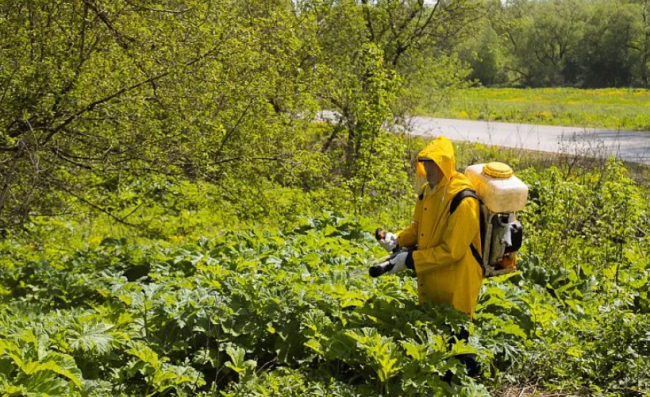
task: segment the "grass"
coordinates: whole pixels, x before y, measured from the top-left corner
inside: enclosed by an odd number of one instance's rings
[[[510,122],[553,125],[576,126],[588,128],[599,128],[650,131],[650,89],[599,89],[591,90],[568,88],[518,89],[512,88],[471,88],[461,90],[452,98],[442,103],[435,109],[418,108],[419,114],[433,117]]]

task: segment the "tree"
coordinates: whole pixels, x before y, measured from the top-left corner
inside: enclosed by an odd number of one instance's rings
[[[578,0],[532,2],[527,0],[507,2],[493,19],[495,25],[498,32],[508,38],[505,42],[507,50],[512,56],[510,69],[517,73],[521,81],[526,85],[539,86],[574,84],[571,73],[567,73],[567,68],[572,65],[574,54],[580,46],[580,41],[588,11],[586,3]]]
[[[217,182],[227,174],[256,176],[252,163],[259,163],[272,174],[273,163],[290,161],[291,131],[308,123],[309,117],[298,117],[314,106],[308,88],[313,80],[313,72],[299,63],[310,55],[309,28],[300,24],[288,3],[271,0],[257,3],[228,1],[217,3],[189,0],[176,2],[166,8],[153,1],[29,0],[0,4],[0,113],[0,220],[23,220],[30,212],[56,208],[63,196],[70,196],[126,222],[106,200],[107,194],[88,195],[95,189],[103,189],[103,193],[118,190],[123,176],[156,173],[208,178]]]
[[[596,2],[588,0],[514,0],[497,4],[489,18],[491,26],[496,34],[504,40],[500,42],[489,35],[489,29],[480,44],[470,41],[465,43],[463,48],[470,48],[477,53],[473,59],[464,54],[464,59],[470,59],[475,72],[487,73],[485,67],[495,63],[495,49],[503,50],[501,68],[516,76],[508,76],[508,83],[529,86],[562,86],[599,87],[647,84],[649,70],[650,46],[649,8],[646,0],[630,1],[609,0]],[[484,81],[489,83],[490,79],[483,77]]]
[[[248,194],[265,194],[255,182],[294,183],[309,165],[309,148],[297,146],[319,106],[337,111],[342,118],[324,146],[325,155],[337,145],[343,146],[342,176],[355,181],[353,191],[363,195],[373,176],[362,167],[388,157],[379,140],[386,123],[393,120],[396,112],[407,113],[412,102],[395,100],[416,86],[445,87],[462,79],[456,58],[449,55],[455,39],[466,32],[477,6],[469,0],[428,3],[422,0],[341,1],[329,0],[200,1],[182,0],[176,2],[84,0],[28,0],[0,3],[0,224],[19,223],[33,213],[57,213],[72,199],[123,222],[145,202],[146,194],[122,195],[125,184],[163,174],[170,178],[200,178],[222,186],[225,196],[235,201]],[[429,65],[454,65],[447,73],[417,73]]]
[[[470,21],[477,18],[478,3],[468,1],[438,2],[431,4],[421,0],[403,0],[359,1],[345,0],[341,1],[321,1],[307,2],[315,11],[319,27],[318,38],[325,58],[320,60],[331,77],[327,79],[330,83],[322,96],[324,106],[337,112],[340,116],[340,124],[345,128],[335,128],[328,142],[337,138],[344,130],[347,134],[345,146],[347,162],[350,166],[360,151],[359,130],[365,122],[360,119],[366,111],[359,107],[359,103],[374,103],[371,99],[363,97],[377,95],[369,90],[377,86],[369,83],[381,75],[388,78],[384,87],[395,91],[387,95],[395,97],[398,86],[393,76],[399,76],[402,88],[412,86],[410,79],[423,77],[416,72],[432,64],[431,60],[447,58],[452,48],[452,42],[469,31]],[[371,135],[376,136],[382,124],[391,120],[398,108],[402,114],[412,110],[409,106],[396,108],[393,103],[390,109],[394,114],[383,113],[382,118],[373,123]],[[380,62],[375,60],[375,71],[369,72],[367,58],[370,48],[372,53],[384,59]],[[458,81],[452,77],[447,80],[454,83]],[[449,70],[452,76],[456,70]],[[429,81],[431,88],[436,87]]]
[[[503,23],[503,17],[502,6],[500,2],[485,2],[483,12],[486,16],[477,22],[477,30],[476,34],[468,37],[464,40],[460,41],[456,47],[460,59],[467,63],[471,66],[471,71],[470,78],[478,80],[482,84],[486,86],[504,84],[510,82],[511,78],[511,74],[508,69],[510,60],[508,59],[507,47],[503,42],[505,38],[496,32]]]
[[[634,8],[629,5],[612,3],[603,3],[596,7],[590,19],[583,38],[580,56],[580,62],[583,66],[583,85],[589,87],[614,87],[630,85],[632,81],[632,60],[628,49],[633,38],[633,28],[635,16]]]
[[[641,0],[631,3],[630,7],[634,9],[633,14],[637,16],[633,26],[632,40],[627,44],[635,59],[634,73],[641,85],[648,88],[650,71],[650,1],[646,0]]]

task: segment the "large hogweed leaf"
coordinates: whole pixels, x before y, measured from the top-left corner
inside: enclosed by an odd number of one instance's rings
[[[401,367],[401,353],[394,341],[390,338],[385,337],[379,334],[375,328],[364,328],[359,332],[352,330],[346,332],[345,334],[357,342],[357,348],[367,355],[371,365],[375,370],[380,381],[383,383],[392,377],[398,374]]]
[[[6,385],[5,392],[9,394],[23,391],[27,393],[64,394],[73,392],[78,393],[82,387],[83,377],[73,358],[68,355],[49,350],[49,344],[47,337],[43,336],[38,339],[26,337],[18,344],[8,340],[0,340],[0,356],[2,373],[11,381],[11,385]]]
[[[69,338],[68,342],[72,349],[86,352],[90,352],[101,355],[109,353],[112,349],[115,338],[114,334],[110,332],[114,327],[112,323],[94,322],[82,322],[69,331]]]
[[[243,375],[256,368],[257,362],[253,360],[245,360],[245,350],[239,347],[227,346],[226,351],[231,360],[224,365],[229,368],[238,373]]]

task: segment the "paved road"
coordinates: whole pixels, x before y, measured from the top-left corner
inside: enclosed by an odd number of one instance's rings
[[[582,155],[598,157],[613,155],[618,158],[626,161],[650,165],[650,132],[598,129],[575,127],[566,127],[464,120],[415,117],[411,120],[410,126],[411,134],[425,136],[446,135],[450,140],[476,142],[492,145],[574,155]]]

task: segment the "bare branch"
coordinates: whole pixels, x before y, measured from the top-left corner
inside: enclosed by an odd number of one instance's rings
[[[219,160],[215,161],[215,164],[221,164],[236,161],[247,161],[251,160],[255,161],[259,160],[272,161],[284,162],[288,160],[282,158],[276,157],[253,157],[239,156],[237,157],[232,157]]]
[[[3,208],[9,192],[16,168],[21,158],[24,153],[24,145],[20,145],[21,150],[16,152],[13,156],[11,160],[11,164],[8,171],[5,176],[3,185],[2,190],[0,194],[0,214]]]
[[[122,48],[127,49],[129,44],[123,39],[126,39],[132,43],[136,41],[135,39],[120,32],[114,27],[104,11],[99,10],[96,5],[92,3],[88,0],[82,0],[84,4],[88,6],[100,19],[104,24],[113,34],[117,42]]]
[[[89,170],[93,169],[90,166],[83,164],[77,162],[66,156],[59,148],[55,147],[51,148],[52,153],[57,157],[78,167]]]
[[[194,7],[189,7],[184,9],[176,10],[162,9],[158,9],[135,4],[131,1],[125,0],[126,3],[133,7],[133,10],[137,12],[138,11],[145,11],[161,13],[176,14],[182,14],[192,10],[193,8]]]
[[[1,97],[0,98],[0,102],[4,101],[5,98],[7,93],[8,92],[11,85],[10,83],[14,76],[20,68],[20,64],[16,64],[16,66],[12,72],[7,78],[6,82],[4,84],[3,82],[4,89],[5,88]]]
[[[17,146],[7,147],[0,147],[0,151],[5,152],[15,152],[19,150],[19,145],[15,145]]]
[[[107,215],[116,221],[122,224],[135,228],[140,228],[140,226],[135,224],[130,223],[125,221],[126,217],[120,218],[115,215],[108,210],[99,206],[99,205],[95,204],[84,198],[74,193],[70,190],[66,188],[64,183],[61,183],[58,187],[63,191],[76,198],[85,204],[96,210],[97,210]],[[132,214],[131,213],[127,215],[127,217]]]
[[[221,153],[227,142],[237,129],[244,118],[247,114],[255,99],[252,97],[244,110],[235,124],[226,134],[224,138],[221,143],[220,147],[215,151],[215,156],[219,156]]]
[[[57,126],[49,128],[50,133],[41,141],[41,144],[45,144],[56,134],[85,113],[94,110],[97,106],[110,101],[126,93],[157,80],[164,78],[173,73],[176,69],[172,69],[141,81],[130,86],[121,89],[103,98],[97,100],[85,106],[75,113],[64,120]],[[215,46],[205,53],[181,66],[186,68],[195,64],[206,58],[215,52],[219,48]]]

